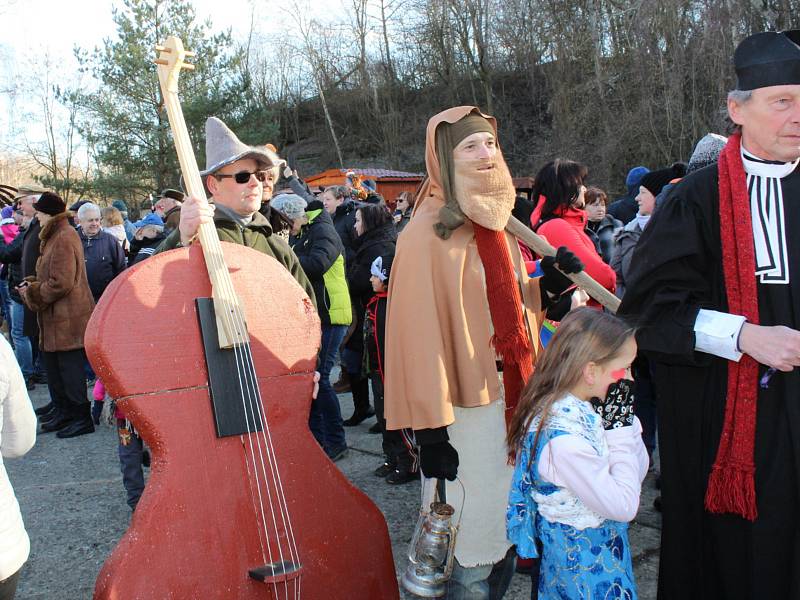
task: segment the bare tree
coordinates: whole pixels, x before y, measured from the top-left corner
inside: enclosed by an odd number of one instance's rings
[[[78,94],[73,88],[65,87],[53,80],[53,74],[58,72],[49,56],[45,56],[42,62],[29,67],[30,78],[25,83],[25,95],[34,100],[17,132],[18,147],[41,170],[38,178],[45,184],[53,188],[61,194],[68,203],[74,191],[83,191],[91,171],[91,163],[86,145],[79,132],[80,104]],[[77,164],[79,152],[88,158],[85,166],[82,170]]]
[[[292,14],[299,32],[302,37],[304,56],[310,67],[312,72],[311,74],[315,82],[331,137],[334,144],[340,167],[344,169],[344,162],[341,150],[331,115],[327,104],[323,87],[321,81],[321,75],[320,71],[323,64],[321,57],[313,45],[313,39],[311,35],[311,29],[313,22],[305,18],[307,11],[301,9],[300,5],[295,1],[293,8]]]

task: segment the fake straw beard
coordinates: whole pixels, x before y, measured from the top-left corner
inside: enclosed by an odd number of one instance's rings
[[[492,231],[503,231],[511,215],[515,200],[515,191],[510,173],[504,160],[499,153],[493,161],[478,159],[454,159],[454,194],[460,208],[470,220]]]
[[[484,269],[488,305],[494,331],[490,343],[503,361],[503,385],[505,393],[505,418],[508,425],[522,391],[533,371],[533,352],[522,309],[523,301],[504,228],[509,220],[515,199],[515,192],[510,174],[502,157],[499,153],[494,160],[454,160],[454,194],[461,210],[472,222],[478,253]]]

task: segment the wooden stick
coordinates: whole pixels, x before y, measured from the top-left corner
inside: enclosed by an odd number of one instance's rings
[[[581,272],[572,274],[564,273],[564,275],[583,289],[593,298],[615,314],[620,304],[620,299],[606,289],[585,272]],[[506,230],[524,243],[540,256],[555,256],[556,250],[545,239],[534,232],[528,227],[512,216],[506,226]]]

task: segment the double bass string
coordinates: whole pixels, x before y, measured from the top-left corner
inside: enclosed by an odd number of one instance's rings
[[[252,437],[247,434],[256,480],[256,486],[263,525],[266,537],[267,551],[270,563],[274,564],[272,549],[269,543],[269,527],[264,510],[261,484],[258,475],[259,462],[263,473],[275,535],[278,540],[278,552],[283,562],[282,551],[270,486],[268,482],[268,476],[261,447],[256,437],[258,449],[259,461],[256,460]],[[251,417],[254,427],[256,422],[255,411],[253,404],[251,385],[248,380],[247,360],[240,351],[238,344],[235,344],[233,349],[235,356],[243,406],[248,430],[250,429]],[[222,318],[231,326],[238,328],[243,324],[243,319],[237,317],[235,309],[229,310],[226,305]],[[216,268],[226,269],[222,259],[221,247],[216,245],[212,254]],[[277,582],[273,580],[272,584],[277,599]],[[222,278],[228,288],[229,278]],[[288,586],[285,582],[286,595],[288,599]],[[232,285],[230,285],[229,293],[233,293]],[[263,427],[263,414],[262,416],[262,429]]]
[[[289,513],[277,460],[272,440],[271,433],[257,378],[250,344],[246,343],[244,348],[250,368],[247,373],[252,376],[253,387],[257,404],[261,408],[262,426],[261,436],[267,448],[267,454],[271,469],[274,475],[273,480],[276,490],[276,495],[279,495],[280,513],[289,544],[289,553],[292,561],[299,564],[299,555],[294,534],[291,518]],[[300,581],[302,574],[294,578],[295,592],[295,598],[300,599]],[[238,309],[236,313],[244,328],[244,321],[242,313]],[[282,546],[279,538],[279,549],[282,557]]]
[[[269,558],[269,563],[273,562],[272,550],[269,541],[269,533],[267,520],[264,509],[261,485],[258,474],[258,462],[255,455],[252,438],[248,434],[248,439],[253,465],[253,472],[255,476],[257,493]],[[208,266],[227,274],[216,232],[212,231],[207,237],[217,243],[210,243],[208,248],[204,248],[204,257],[212,263]],[[234,352],[240,389],[242,394],[242,401],[245,414],[247,429],[250,430],[250,415],[248,411],[245,395],[247,387],[243,382],[243,377],[246,378],[246,367],[237,346],[234,344]],[[226,306],[220,318],[225,321],[230,330],[233,324],[231,317]],[[261,468],[263,472],[265,484],[268,478],[262,455],[261,460]],[[250,403],[250,410],[253,415],[253,421],[255,425],[255,417],[251,398]],[[272,582],[276,598],[278,597],[277,588],[277,582]],[[262,543],[262,560],[267,561]],[[222,276],[221,280],[225,282],[227,289],[229,280]],[[272,503],[270,497],[270,508],[272,511]],[[226,291],[232,292],[232,286]],[[259,456],[262,450],[259,446]],[[273,522],[275,522],[273,509]],[[259,538],[261,533],[259,528]],[[267,484],[267,493],[269,489]]]
[[[249,342],[245,342],[242,347],[235,345],[234,350],[248,429],[250,420],[248,413],[248,405],[254,426],[256,422],[256,407],[261,409],[260,413],[262,424],[261,436],[256,438],[261,468],[263,472],[273,525],[278,545],[278,551],[282,565],[284,563],[283,546],[280,537],[269,478],[264,460],[261,441],[266,453],[279,506],[279,512],[289,545],[288,552],[293,562],[300,562],[290,516],[288,509],[266,414],[261,395]],[[239,307],[235,306],[222,317],[242,332],[247,331],[243,315]],[[269,534],[263,507],[263,500],[257,473],[256,482],[267,541],[267,550],[273,563],[272,550],[269,544]],[[225,269],[220,246],[219,253],[213,252],[215,265]],[[300,577],[294,578],[295,598],[300,599]],[[234,295],[232,281],[228,278],[223,278],[226,291]],[[256,460],[251,438],[248,434],[248,439],[255,468]],[[288,582],[284,578],[284,585],[288,599]],[[273,582],[274,588],[278,584]]]
[[[251,414],[253,426],[255,423],[255,411],[253,407],[252,398],[247,394],[249,386],[242,380],[247,380],[247,367],[246,362],[239,350],[238,345],[234,345],[234,353],[241,396],[246,421],[247,429],[251,429]],[[264,503],[258,471],[259,467],[251,435],[247,435],[248,442],[253,465],[253,473],[255,477],[255,484],[264,532],[268,559],[270,563],[274,563],[271,546],[269,542],[270,534],[264,507]],[[268,476],[260,445],[258,451],[262,470],[269,500],[270,509],[274,523],[276,523],[270,490],[267,480]],[[213,268],[225,269],[224,261],[222,260],[221,247],[216,245],[206,256],[213,258]],[[236,318],[232,319],[226,306],[221,317],[232,330]],[[275,597],[278,598],[277,582],[273,581],[272,584]],[[262,543],[262,560],[267,560]],[[222,278],[228,287],[228,278]],[[216,230],[212,233],[216,238]],[[231,284],[231,289],[226,291],[233,292]],[[276,538],[278,533],[276,527]]]
[[[245,378],[249,380],[247,387],[251,404],[255,399],[256,405],[261,409],[262,427],[261,437],[265,446],[270,469],[273,474],[273,484],[275,488],[275,495],[279,496],[278,501],[283,528],[286,533],[289,544],[289,554],[293,562],[299,562],[299,555],[284,493],[276,456],[273,445],[269,425],[261,396],[250,345],[247,343],[243,345],[246,360]],[[282,561],[284,560],[282,544],[273,511],[272,515],[278,539],[278,548]],[[239,323],[244,327],[244,321],[242,313],[236,308],[234,312]],[[295,597],[299,599],[299,589],[300,581],[298,577],[294,579]],[[272,507],[272,493],[268,486],[269,501]],[[288,595],[288,587],[286,583]]]

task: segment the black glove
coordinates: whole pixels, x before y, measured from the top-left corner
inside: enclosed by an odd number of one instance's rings
[[[610,385],[605,400],[601,402],[598,398],[592,398],[592,404],[595,411],[602,417],[604,430],[609,430],[632,425],[634,418],[633,404],[634,400],[633,388],[634,384],[633,380],[623,379]]]
[[[563,273],[577,273],[583,270],[584,266],[581,260],[565,246],[561,246],[557,250],[555,257],[548,256],[541,259],[540,265],[544,274],[540,279],[540,287],[545,291],[556,296],[561,295],[566,289],[575,284]]]
[[[436,443],[420,445],[420,467],[424,475],[429,478],[446,479],[450,481],[454,481],[456,477],[459,460],[458,454],[455,448],[447,441],[434,442]]]

